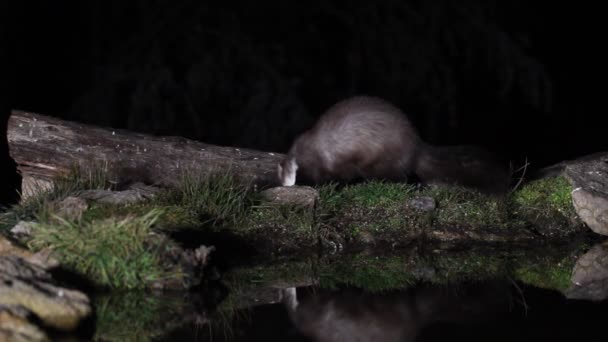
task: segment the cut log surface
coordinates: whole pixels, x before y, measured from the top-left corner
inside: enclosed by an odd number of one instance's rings
[[[24,178],[48,182],[56,176],[67,173],[75,166],[105,167],[113,181],[120,182],[142,181],[148,183],[163,185],[170,185],[184,169],[205,174],[213,172],[232,172],[258,186],[263,187],[278,185],[276,174],[276,166],[283,154],[240,148],[216,146],[180,137],[164,137],[100,127],[67,121],[43,115],[20,111],[13,111],[9,120],[8,137],[10,152]]]

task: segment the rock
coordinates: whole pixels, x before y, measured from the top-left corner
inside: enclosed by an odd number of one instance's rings
[[[212,280],[220,276],[212,273],[217,271],[212,267],[207,267],[212,253],[217,249],[213,246],[200,245],[197,249],[187,249],[183,248],[173,240],[159,234],[157,243],[162,263],[162,267],[175,273],[175,276],[163,278],[151,284],[151,288],[158,290],[181,290],[190,289],[199,286],[206,280]]]
[[[29,262],[47,269],[58,267],[60,264],[58,260],[53,256],[53,251],[50,249],[43,249],[33,254],[30,258],[25,259]]]
[[[573,299],[580,299],[595,300],[599,301],[608,298],[608,244],[602,243],[593,247],[586,253],[578,258],[572,273],[571,280],[571,285],[565,292],[567,297]]]
[[[43,193],[52,191],[54,186],[51,180],[47,180],[35,178],[29,175],[25,174],[22,179],[22,193],[21,200],[23,201],[29,198],[37,196]]]
[[[434,267],[430,266],[419,266],[411,270],[411,274],[419,280],[421,280],[432,281],[436,276],[437,271]]]
[[[121,191],[103,190],[86,190],[79,193],[78,197],[103,203],[116,204],[131,204],[154,197],[160,189],[156,187],[150,186],[140,183],[135,183],[130,186],[129,189]]]
[[[0,234],[0,257],[14,255],[22,258],[31,263],[46,269],[52,268],[58,266],[58,261],[52,257],[49,250],[44,250],[34,253],[28,250],[17,246],[7,239]]]
[[[135,182],[137,183],[134,183],[129,186],[129,190],[137,191],[143,198],[153,198],[157,193],[161,191],[161,188],[155,186],[147,185],[143,183],[139,182]]]
[[[32,233],[33,226],[36,222],[28,221],[19,221],[10,231],[13,236],[17,238],[29,237]]]
[[[210,253],[214,251],[215,251],[215,247],[213,246],[208,247],[204,245],[202,245],[198,248],[194,250],[194,259],[199,267],[202,268],[207,265],[209,257]]]
[[[537,240],[539,236],[527,230],[498,230],[491,227],[481,227],[474,230],[456,226],[449,227],[435,227],[425,232],[426,236],[434,240],[448,243],[471,242],[486,242],[497,243],[520,242],[532,242]]]
[[[566,166],[565,171],[565,175],[572,185],[574,189],[572,192],[572,199],[575,210],[579,216],[587,226],[595,232],[602,235],[608,235],[608,153],[604,153],[591,160],[586,159],[576,163],[572,163]]]
[[[426,196],[418,196],[420,197],[415,197],[411,199],[407,202],[407,207],[413,209],[421,211],[431,211],[435,209],[436,209],[436,202],[434,198]]]
[[[197,279],[202,279],[205,266],[207,266],[210,256],[211,252],[215,251],[215,247],[213,246],[208,247],[204,245],[202,245],[197,248],[192,250],[188,249],[181,251],[180,264],[182,270],[190,270],[188,272],[191,276],[191,278]]]
[[[319,199],[319,195],[318,191],[311,187],[307,186],[295,186],[283,187],[281,186],[268,189],[261,192],[262,197],[269,202],[279,204],[292,205],[309,208],[314,208]]]
[[[67,220],[72,221],[79,221],[83,213],[88,209],[88,205],[85,199],[77,197],[69,196],[55,204],[56,208],[56,214],[61,217]]]
[[[51,275],[43,268],[15,255],[0,256],[0,306],[21,307],[34,314],[40,319],[45,326],[64,331],[69,331],[75,329],[81,321],[91,314],[91,307],[88,297],[84,294],[78,291],[65,288],[55,285]]]
[[[573,190],[572,195],[573,204],[577,213],[586,225],[596,233],[603,235],[608,235],[608,200],[602,196],[598,196],[593,193],[582,188],[578,187]]]
[[[37,342],[50,341],[46,333],[37,326],[31,323],[32,317],[31,313],[22,307],[16,306],[6,306],[0,304],[0,342],[8,341],[15,342]]]

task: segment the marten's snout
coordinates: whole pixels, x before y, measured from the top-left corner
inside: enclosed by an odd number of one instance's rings
[[[278,164],[277,168],[278,176],[280,182],[282,186],[291,186],[295,185],[296,178],[296,174],[298,167],[296,162],[294,158],[285,159],[285,160]]]

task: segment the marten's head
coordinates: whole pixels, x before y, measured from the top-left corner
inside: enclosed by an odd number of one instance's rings
[[[277,166],[277,170],[278,178],[282,186],[291,186],[295,185],[296,178],[296,174],[298,166],[294,157],[288,156],[281,162]]]

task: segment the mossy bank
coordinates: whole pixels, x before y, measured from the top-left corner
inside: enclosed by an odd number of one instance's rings
[[[99,285],[120,288],[150,287],[168,279],[183,281],[184,272],[166,259],[175,246],[192,250],[201,245],[216,246],[211,258],[228,265],[259,257],[303,255],[323,251],[330,253],[352,250],[397,250],[405,246],[446,244],[451,246],[474,243],[507,245],[528,244],[558,244],[578,238],[588,238],[588,231],[577,218],[571,204],[569,185],[564,178],[558,177],[532,182],[503,197],[489,196],[458,187],[424,187],[397,183],[369,182],[341,187],[329,185],[318,188],[319,196],[317,205],[307,207],[266,201],[255,188],[228,173],[204,177],[186,172],[178,177],[174,187],[162,189],[153,196],[123,205],[90,200],[79,215],[69,215],[56,204],[70,196],[75,197],[90,189],[121,190],[100,172],[76,172],[56,181],[53,190],[43,191],[2,214],[0,224],[5,234],[19,221],[33,221],[31,234],[21,240],[34,250],[49,249],[68,267]]]

